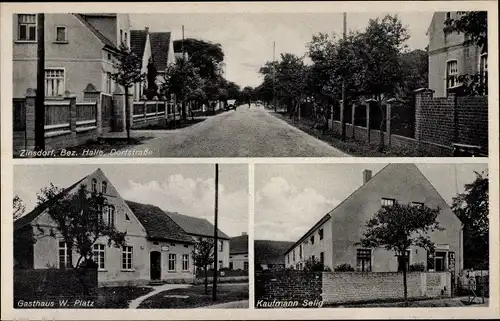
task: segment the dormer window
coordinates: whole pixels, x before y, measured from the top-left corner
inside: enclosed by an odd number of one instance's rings
[[[93,192],[97,192],[97,181],[96,179],[92,179],[91,187],[91,191]]]
[[[107,182],[105,181],[104,180],[101,184],[101,192],[104,194],[108,193],[107,192]]]

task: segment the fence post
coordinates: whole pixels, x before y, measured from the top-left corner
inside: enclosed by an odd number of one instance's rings
[[[113,108],[113,114],[112,116],[113,120],[112,131],[121,132],[124,130],[125,120],[125,96],[120,86],[116,86],[115,90],[113,94],[113,104],[116,108]],[[134,106],[131,106],[132,111]]]
[[[370,118],[370,102],[374,101],[372,100],[374,99],[369,99],[365,101],[366,111],[366,122],[367,136],[367,140],[368,144],[370,144],[371,138]]]
[[[395,97],[390,99],[388,99],[386,103],[386,132],[388,139],[387,143],[389,148],[390,146],[391,148],[391,134],[392,136],[391,127],[391,117],[392,119],[391,111],[392,103],[393,105],[396,101]]]
[[[145,99],[143,102],[143,120],[146,120],[147,116],[147,102]]]
[[[63,96],[64,101],[69,101],[69,119],[71,134],[72,136],[76,136],[76,130],[77,114],[76,99],[76,95],[72,94],[68,91],[67,90],[64,94],[64,98]]]
[[[415,100],[415,138],[419,143],[423,139],[422,134],[422,126],[423,116],[422,109],[424,100],[432,99],[434,91],[428,88],[421,88],[414,91],[415,95],[416,95]]]
[[[25,127],[26,125],[26,149],[33,149],[35,145],[35,102],[36,92],[33,88],[28,88],[25,95],[26,122]]]
[[[355,139],[355,115],[356,105],[355,101],[352,105],[351,109],[352,117],[351,116],[352,124],[352,138]]]

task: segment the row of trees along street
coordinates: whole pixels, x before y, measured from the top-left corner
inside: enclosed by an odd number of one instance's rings
[[[412,131],[414,112],[414,90],[428,86],[428,50],[409,50],[406,42],[409,38],[407,28],[397,15],[388,15],[383,18],[371,19],[363,32],[351,31],[342,38],[322,33],[314,35],[306,47],[308,52],[302,57],[289,53],[282,53],[279,61],[268,61],[259,69],[263,79],[262,83],[253,90],[253,96],[269,105],[275,100],[277,106],[284,106],[290,118],[299,119],[303,117],[317,117],[318,113],[324,113],[330,119],[332,109],[335,117],[341,121],[343,137],[345,140],[345,121],[350,118],[350,106],[354,103],[364,102],[369,99],[377,106],[379,111],[380,129],[384,129],[385,112],[384,101],[394,97],[404,109],[399,114],[396,110],[394,117],[395,125],[408,132]],[[482,48],[484,53],[487,49],[487,33],[486,12],[462,12],[458,19],[448,19],[443,27],[446,33],[457,32],[466,34],[467,44],[476,44]],[[475,95],[487,93],[487,78],[478,73],[473,75],[465,74],[456,76],[459,83],[463,84],[464,95]],[[343,116],[340,106],[343,81],[345,85],[345,98]],[[380,130],[380,150],[384,148],[384,131]],[[312,63],[306,63],[304,58],[309,58]]]
[[[158,72],[151,58],[148,64],[146,74],[141,71],[143,57],[139,57],[124,44],[120,46],[118,57],[115,61],[114,65],[116,72],[111,75],[114,81],[123,87],[127,96],[132,88],[136,83],[145,83],[143,90],[146,100],[151,100],[159,97],[163,99],[170,99],[171,95],[175,96],[175,101],[181,105],[180,112],[182,121],[187,122],[188,114],[192,114],[191,105],[199,108],[204,104],[213,112],[215,102],[222,102],[226,108],[227,99],[234,99],[238,101],[245,100],[244,93],[237,84],[224,78],[223,71],[225,66],[224,59],[224,53],[221,45],[198,39],[187,38],[187,39],[174,41],[175,51],[184,53],[173,62],[168,65],[161,83],[156,81]],[[130,117],[130,104],[126,99],[126,116]],[[130,138],[130,119],[127,119],[127,137]]]

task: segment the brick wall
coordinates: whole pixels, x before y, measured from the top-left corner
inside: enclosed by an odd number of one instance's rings
[[[323,281],[322,299],[327,303],[342,303],[368,301],[388,299],[404,299],[403,278],[402,273],[394,272],[372,272],[368,273],[356,272],[324,272],[322,277]],[[451,277],[449,273],[431,273],[416,272],[407,274],[408,298],[450,296]]]
[[[272,271],[267,270],[265,271],[260,271],[255,273],[255,303],[259,300],[269,301],[278,300],[288,301],[321,300],[322,286],[322,272],[312,272],[307,273],[303,271],[294,270]]]
[[[488,147],[488,96],[472,96],[470,97],[457,97],[457,110],[458,142],[467,144],[483,146]]]

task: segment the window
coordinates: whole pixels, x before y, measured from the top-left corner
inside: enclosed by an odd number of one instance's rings
[[[168,271],[175,271],[176,269],[176,254],[174,254],[170,253],[168,257]]]
[[[324,263],[324,252],[321,252],[320,255],[320,261],[323,265]]]
[[[67,27],[65,26],[56,26],[56,37],[55,41],[58,42],[65,43],[68,41],[67,38]]]
[[[189,255],[187,254],[183,254],[182,257],[182,270],[184,271],[188,271],[189,269]]]
[[[127,32],[124,32],[124,42],[128,47],[128,39]]]
[[[97,265],[99,269],[105,269],[105,246],[102,244],[94,244],[93,253],[94,260]]]
[[[219,252],[222,252],[223,250],[223,244],[224,246],[223,241],[219,240],[218,242],[219,248]]]
[[[128,214],[126,212],[125,215],[125,219],[126,221],[130,221],[130,218]]]
[[[398,260],[398,272],[399,272],[403,271],[403,267],[404,269],[405,267],[406,271],[409,271],[410,261],[410,253],[412,253],[408,250],[407,249],[406,254],[404,258],[401,254],[397,256]]]
[[[132,266],[133,251],[133,247],[131,246],[124,246],[122,249],[122,269],[125,270],[132,270],[133,264]]]
[[[310,238],[311,245],[314,245],[314,236],[313,234]]]
[[[230,262],[229,265],[229,269],[233,270],[234,267],[233,262]]]
[[[104,194],[108,193],[107,192],[107,182],[105,181],[104,180],[101,184],[101,192]]]
[[[290,254],[288,254],[287,257],[287,263],[290,263]]]
[[[120,45],[123,41],[123,31],[124,30],[120,29]]]
[[[65,88],[64,73],[64,69],[45,69],[45,95],[48,97],[63,96]]]
[[[485,54],[481,54],[480,59],[480,64],[479,68],[481,80],[481,83],[485,85],[485,87],[484,94],[487,95],[488,93],[488,86],[487,88],[488,80],[488,66],[487,57],[488,57],[487,53],[483,53]]]
[[[93,192],[97,192],[97,181],[96,179],[92,179],[91,187],[91,191]]]
[[[219,269],[222,269],[223,267],[223,261],[221,260],[219,260]]]
[[[446,20],[449,20],[451,17],[451,12],[446,12]]]
[[[424,203],[420,202],[411,202],[411,203],[410,205],[414,207],[423,207],[424,205]]]
[[[108,226],[114,226],[115,224],[115,210],[114,206],[110,205],[108,205],[104,207],[102,217],[103,224],[107,225]]]
[[[357,249],[357,270],[361,272],[371,272],[371,250],[369,249]]]
[[[106,72],[106,89],[107,93],[112,94],[112,90],[113,80],[110,72]]]
[[[393,206],[395,202],[395,200],[394,199],[382,198],[381,201],[381,206],[384,207]]]
[[[18,40],[23,41],[36,41],[36,14],[19,14],[18,17]]]
[[[293,255],[293,261],[294,263],[296,258],[295,255],[295,250],[294,248],[292,253]]]
[[[107,53],[107,60],[112,61],[112,57],[111,53]]]
[[[319,232],[319,239],[322,240],[323,240],[323,236],[324,234],[323,229],[320,229]]]
[[[59,269],[71,268],[72,267],[71,262],[72,254],[72,250],[67,248],[67,246],[66,242],[59,242]]]
[[[243,265],[244,270],[247,271],[249,268],[249,262],[245,261]]]
[[[302,259],[302,243],[299,247],[299,259]]]
[[[453,61],[448,61],[446,67],[446,89],[452,88],[454,87],[458,84],[457,80],[458,72],[458,65],[457,60],[451,60]]]

